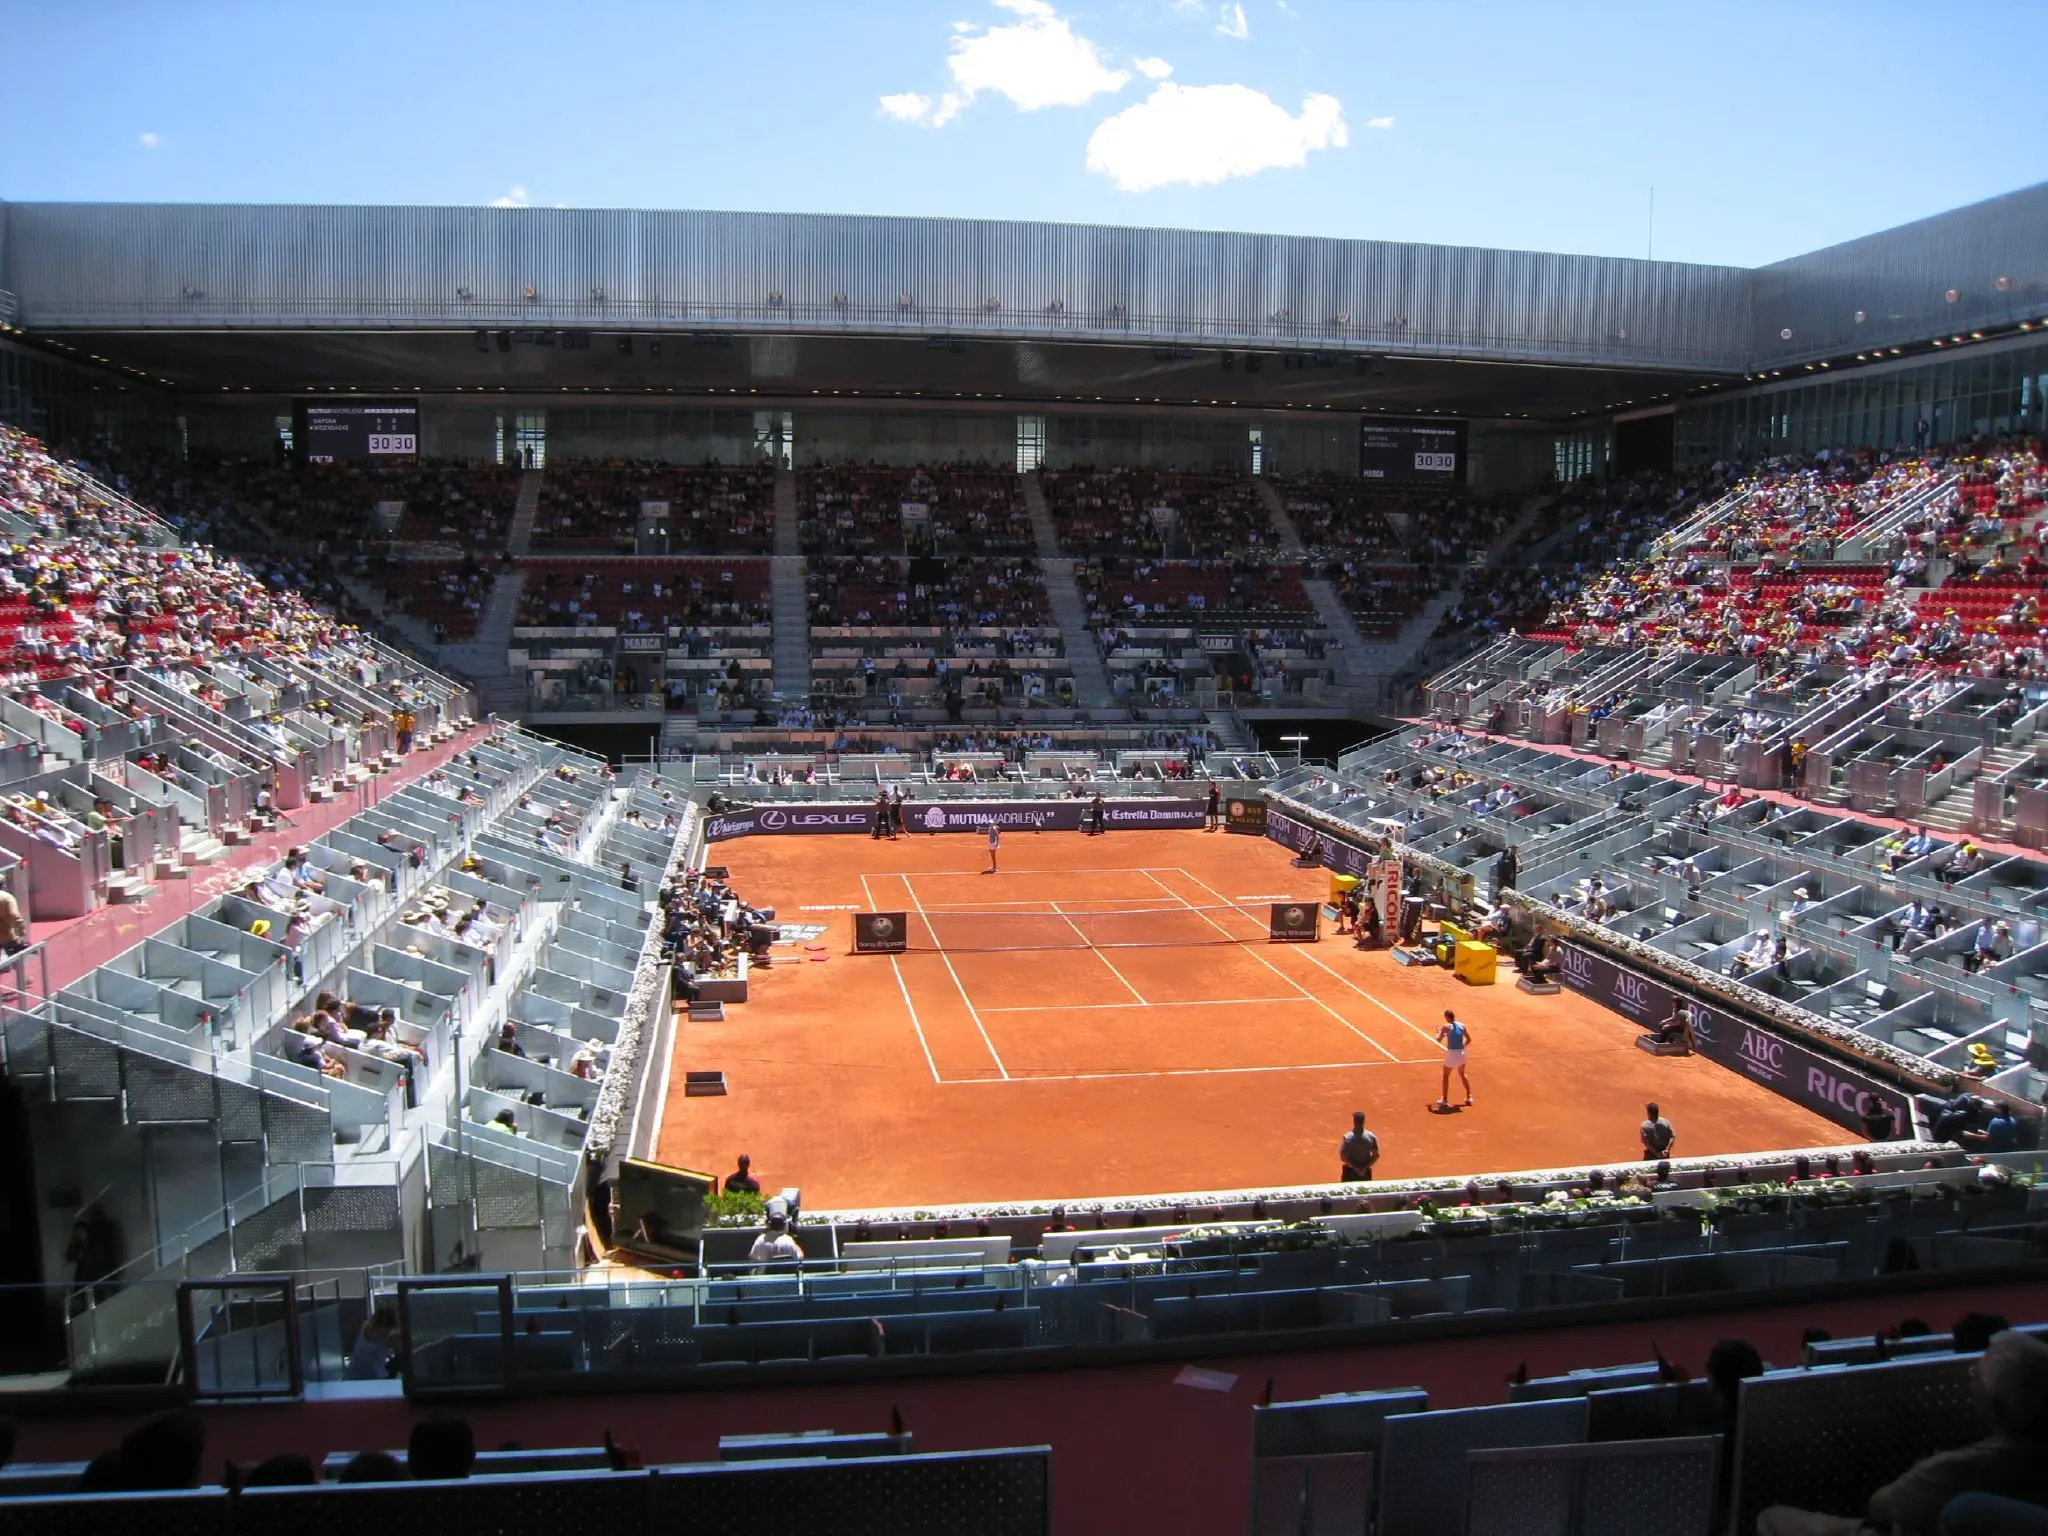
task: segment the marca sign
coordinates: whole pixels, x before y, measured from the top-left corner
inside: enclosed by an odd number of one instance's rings
[[[1684,1002],[1699,1053],[1846,1127],[1859,1128],[1859,1119],[1874,1098],[1889,1105],[1899,1127],[1913,1123],[1904,1093],[1854,1068],[1834,1062],[1789,1037],[1688,997],[1577,944],[1564,944],[1560,956],[1560,978],[1566,986],[1647,1028],[1664,1023],[1675,1001]]]

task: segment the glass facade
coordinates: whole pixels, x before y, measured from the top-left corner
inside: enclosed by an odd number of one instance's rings
[[[175,449],[175,410],[168,397],[111,381],[107,375],[72,367],[35,351],[0,340],[0,420],[50,441],[82,448],[115,444],[130,448]]]
[[[1852,446],[1889,450],[1946,444],[1990,433],[2039,433],[2048,428],[2043,396],[2048,386],[2048,341],[2025,340],[1845,372],[1819,370],[1761,386],[1751,392],[1680,407],[1676,414],[1675,457],[1679,466],[1722,458],[1809,454],[1825,447]]]

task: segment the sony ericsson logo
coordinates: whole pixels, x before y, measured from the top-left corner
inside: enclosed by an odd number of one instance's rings
[[[877,914],[870,919],[869,928],[872,937],[879,940],[887,940],[893,937],[896,931],[895,919],[887,915]]]
[[[1299,906],[1289,906],[1283,910],[1282,917],[1286,925],[1292,927],[1305,925],[1307,916],[1305,909]]]
[[[1775,1080],[1785,1075],[1784,1043],[1752,1027],[1746,1027],[1743,1041],[1738,1054],[1746,1068],[1759,1076]]]

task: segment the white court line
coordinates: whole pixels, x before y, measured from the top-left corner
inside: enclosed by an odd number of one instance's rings
[[[1434,1048],[1441,1048],[1435,1035],[1422,1029],[1369,991],[1335,970],[1312,954],[1305,945],[1291,946],[1310,962],[1384,1011],[1429,1043]],[[1177,871],[1213,894],[1220,895],[1215,888],[1184,870]]]
[[[1085,934],[1071,916],[1061,911],[1058,902],[1050,902],[1053,913],[1063,918],[1073,930],[1082,947],[1094,953],[1117,980],[1125,987],[1140,1006],[1148,1006],[1147,1000],[1109,960],[1099,947],[1090,945]]]
[[[1169,1078],[1191,1076],[1269,1074],[1295,1072],[1316,1072],[1377,1069],[1395,1063],[1372,1061],[1270,1066],[1168,1069],[1058,1074],[1032,1074],[1001,1080],[1016,1084],[1051,1082]],[[947,1087],[999,1081],[995,1079],[947,1079]]]
[[[1315,1003],[1348,1030],[1392,1061],[1399,1060],[1395,1054],[1359,1028],[1324,1000],[1311,993],[1247,943],[1247,952],[1301,994],[1302,998]],[[1188,909],[1198,913],[1228,939],[1239,940],[1241,936],[1234,935],[1205,911],[1176,893],[1149,868],[1143,872],[1168,895]],[[1214,893],[1225,906],[1232,905],[1210,886],[1181,870],[1173,870]]]
[[[992,1059],[1003,1079],[1007,1080],[1010,1076],[963,984],[957,974],[949,953],[942,948],[939,952],[966,1008]],[[911,901],[925,921],[928,933],[932,931],[928,914],[917,896],[910,875],[901,875],[896,877],[902,880]],[[933,932],[934,942],[937,945],[937,935]]]
[[[1066,878],[1074,875],[1097,874],[1127,874],[1140,873],[1127,866],[1110,868],[1042,870],[1028,869],[1007,870],[1002,872],[1007,879],[1035,877],[1050,877]],[[917,878],[925,879],[940,878],[966,878],[979,876],[984,872],[977,870],[914,871]],[[875,872],[875,878],[883,878],[887,872]],[[896,877],[908,879],[908,875]]]
[[[1305,1000],[1298,994],[1291,997],[1239,999],[1206,999],[1161,1003],[1147,1002],[1137,1005],[1118,1003],[1085,1005],[1057,1004],[984,1008],[983,1013],[1042,1013],[1047,1012],[1129,1010],[1134,1006],[1156,1009],[1209,1006],[1244,1006],[1299,1002]]]
[[[1042,908],[1056,905],[1052,898],[1039,898],[1007,901],[969,903],[927,903],[926,911],[950,913],[969,913],[985,911],[998,907],[1027,907]],[[1079,915],[1133,915],[1164,910],[1180,910],[1180,908],[1165,909],[1154,905],[1137,905],[1110,910],[1084,912]],[[1084,898],[1069,898],[1068,905],[1099,900],[1124,900],[1125,898]],[[1051,915],[1026,913],[1025,915]]]
[[[939,1073],[903,976],[896,955],[890,954],[889,959],[916,1035],[935,1082],[943,1084],[944,1080]],[[876,910],[877,904],[867,884],[867,877],[863,874],[860,878],[870,911]]]

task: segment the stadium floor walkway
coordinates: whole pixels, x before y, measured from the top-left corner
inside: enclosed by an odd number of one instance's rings
[[[276,829],[230,849],[219,863],[192,866],[185,877],[159,880],[155,893],[142,901],[110,905],[78,918],[32,922],[29,938],[44,947],[48,960],[48,989],[54,993],[108,960],[200,908],[275,862],[288,848],[310,842],[441,765],[492,728],[483,723],[437,746],[414,752],[403,764],[340,796],[299,807]]]
[[[1848,807],[1819,805],[1794,792],[1745,788],[1741,791],[1746,799],[1762,798],[1777,804],[1816,811],[1888,829],[1911,828],[1921,824],[1915,818],[1852,810]],[[1516,747],[1527,747],[1556,756],[1596,763],[1615,761],[1600,753],[1575,749],[1565,744],[1540,743],[1517,737],[1495,737],[1486,732],[1468,729],[1467,734],[1491,743],[1497,741]],[[1985,852],[2009,856],[2041,857],[2042,850],[1976,834],[1941,831],[1935,834],[1945,845],[1960,842],[1966,836]],[[1631,772],[1640,772],[1664,779],[1724,786],[1727,781],[1638,762],[1624,764]],[[1430,726],[1442,724],[1424,717],[1408,717],[1409,725]]]

